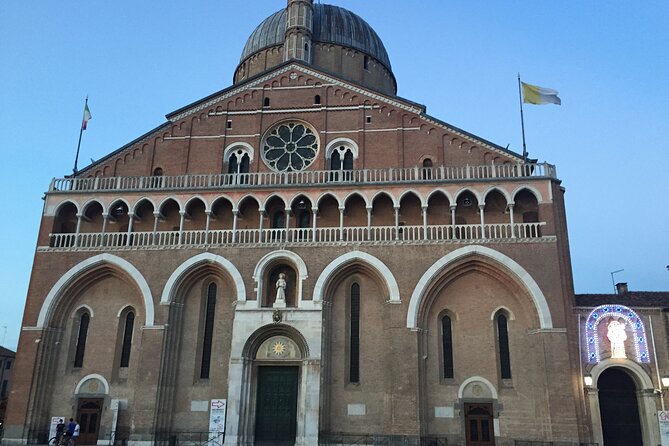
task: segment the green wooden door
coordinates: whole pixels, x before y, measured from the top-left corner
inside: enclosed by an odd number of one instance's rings
[[[277,446],[286,446],[294,444],[296,435],[297,397],[299,367],[273,366],[267,366],[258,368],[258,392],[256,412],[256,428],[255,439],[258,446],[272,445]]]

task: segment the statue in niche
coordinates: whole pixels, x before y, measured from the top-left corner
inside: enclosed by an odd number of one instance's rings
[[[618,320],[612,320],[608,325],[607,337],[611,344],[611,358],[622,359],[626,359],[625,346],[624,344],[627,339],[627,335],[625,329],[625,322],[621,322]]]
[[[279,278],[276,283],[276,296],[274,306],[275,307],[285,308],[286,306],[285,291],[287,286],[286,275],[285,273],[280,273]]]

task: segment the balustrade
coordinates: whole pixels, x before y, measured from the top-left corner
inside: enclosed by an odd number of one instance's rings
[[[361,184],[375,184],[417,182],[438,182],[460,180],[480,180],[508,178],[556,178],[556,171],[553,165],[546,163],[523,163],[515,164],[468,166],[448,166],[399,168],[321,171],[310,170],[297,172],[264,172],[233,174],[189,174],[177,176],[113,177],[81,178],[53,178],[48,192],[126,191],[131,190],[181,190],[235,188],[251,188],[300,185]]]
[[[67,249],[99,248],[146,247],[246,245],[309,244],[391,242],[456,241],[470,241],[538,238],[542,236],[540,229],[546,222],[533,223],[470,225],[386,226],[345,227],[301,228],[275,229],[209,230],[138,232],[129,234],[125,232],[111,233],[50,234],[50,248]]]

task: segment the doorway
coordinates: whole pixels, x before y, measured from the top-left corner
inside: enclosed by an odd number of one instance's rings
[[[601,373],[597,383],[604,446],[626,446],[643,444],[638,404],[636,394],[637,390],[634,381],[626,372],[618,368],[610,368]]]
[[[493,415],[492,404],[488,403],[465,403],[465,419],[466,441],[466,446],[490,446],[494,445]]]
[[[295,445],[297,420],[297,399],[299,366],[259,366],[258,371],[258,386],[256,414],[255,445],[260,446],[290,446]]]
[[[96,445],[98,440],[101,414],[104,399],[96,398],[94,399],[79,399],[77,414],[77,420],[80,426],[80,436],[77,442],[78,445]]]

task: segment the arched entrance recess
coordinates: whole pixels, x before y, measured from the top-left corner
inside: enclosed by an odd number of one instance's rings
[[[652,380],[645,370],[637,363],[629,360],[613,359],[607,359],[597,364],[590,372],[593,378],[594,387],[586,390],[586,397],[591,410],[594,442],[601,445],[611,446],[639,444],[660,444],[658,421],[656,417],[657,407],[657,397]]]
[[[318,436],[318,417],[320,378],[320,361],[311,358],[309,346],[303,335],[294,328],[279,322],[256,330],[248,339],[243,347],[241,361],[232,360],[230,365],[228,413],[225,444],[244,444],[285,446],[314,444]]]

